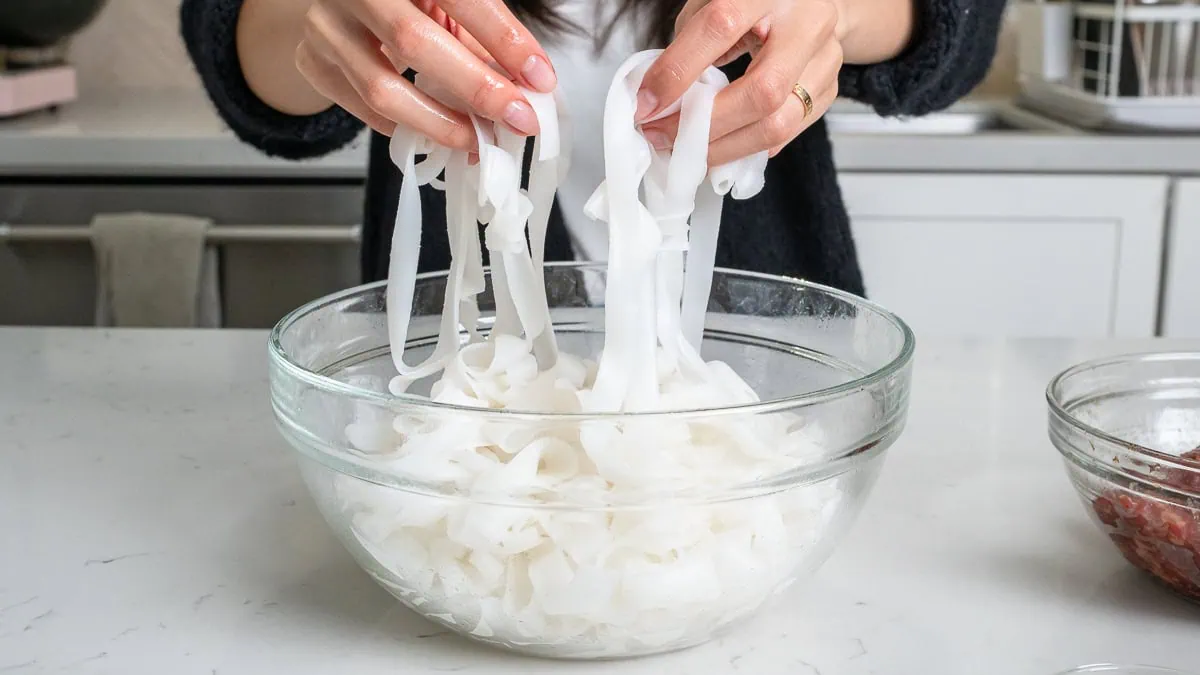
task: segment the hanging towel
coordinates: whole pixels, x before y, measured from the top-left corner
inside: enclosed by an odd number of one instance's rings
[[[134,327],[220,327],[221,321],[217,250],[207,245],[207,233],[212,221],[189,216],[143,213],[97,214],[91,225],[91,236],[96,258],[97,288],[96,323],[100,326]]]

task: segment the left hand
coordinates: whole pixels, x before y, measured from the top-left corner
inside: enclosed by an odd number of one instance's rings
[[[680,98],[709,65],[724,65],[749,52],[753,58],[745,74],[716,95],[710,134],[709,166],[717,166],[766,150],[773,156],[825,113],[837,95],[837,78],[844,58],[839,37],[839,10],[835,0],[688,0],[676,21],[676,37],[647,72],[639,92],[636,120],[644,121]],[[642,126],[648,140],[658,149],[667,149],[677,134],[678,114]],[[793,88],[797,84],[809,93],[813,105],[810,113]]]

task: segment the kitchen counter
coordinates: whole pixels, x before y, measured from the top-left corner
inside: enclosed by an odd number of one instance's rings
[[[1024,341],[923,342],[919,345],[909,428],[893,448],[870,502],[846,540],[810,583],[789,593],[781,606],[718,642],[668,656],[598,665],[535,661],[477,648],[414,617],[369,580],[336,543],[307,496],[287,447],[274,429],[267,397],[264,332],[135,331],[0,329],[0,444],[0,673],[150,674],[375,673],[544,673],[833,675],[1049,675],[1067,667],[1102,661],[1139,662],[1181,668],[1200,665],[1200,608],[1182,601],[1130,569],[1085,515],[1045,434],[1043,389],[1050,375],[1072,362],[1102,354],[1200,343]]]
[[[201,91],[144,89],[85,94],[81,100],[56,112],[46,112],[0,122],[0,176],[82,176],[293,177],[321,179],[360,179],[365,172],[366,150],[363,140],[330,156],[298,163],[268,158],[237,140],[222,124]],[[835,160],[842,171],[918,171],[1137,173],[1200,175],[1200,136],[1105,136],[1074,132],[1037,132],[993,129],[971,134],[842,133],[834,135]],[[857,108],[850,103],[839,103],[835,111]]]
[[[366,156],[365,136],[343,150],[315,160],[289,161],[270,158],[236,138],[219,117],[202,91],[147,89],[98,93],[84,92],[79,100],[56,111],[44,111],[0,122],[0,176],[136,176],[336,178],[360,179],[365,175]]]

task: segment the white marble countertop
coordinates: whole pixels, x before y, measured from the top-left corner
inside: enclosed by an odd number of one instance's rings
[[[80,100],[55,112],[43,112],[12,120],[0,120],[0,176],[175,176],[241,178],[274,177],[333,179],[361,178],[365,173],[366,149],[362,140],[342,151],[315,160],[292,162],[267,158],[234,137],[221,122],[202,92],[195,90],[130,89],[84,94]],[[842,171],[890,171],[1142,173],[1200,175],[1200,136],[1115,136],[1014,131],[991,131],[975,134],[834,134],[835,161]],[[853,110],[854,104],[840,103]]]
[[[516,658],[467,644],[410,615],[365,576],[336,543],[310,502],[286,446],[273,427],[266,391],[265,334],[258,332],[101,331],[96,329],[0,329],[0,523],[0,674],[218,675],[247,674],[616,673],[620,675],[706,675],[741,672],[769,675],[1046,675],[1081,664],[1108,661],[1200,668],[1200,611],[1131,570],[1087,519],[1046,436],[1042,390],[1051,374],[1071,363],[1101,354],[1199,343],[1027,341],[921,342],[909,428],[893,449],[869,504],[847,539],[809,584],[786,597],[783,605],[721,641],[673,655],[606,664],[569,664]]]

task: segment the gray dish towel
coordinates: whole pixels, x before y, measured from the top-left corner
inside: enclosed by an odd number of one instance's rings
[[[136,213],[97,214],[91,225],[91,236],[96,258],[97,286],[96,325],[101,326],[132,327],[220,327],[221,321],[217,250],[207,245],[207,232],[211,224],[210,220],[188,216]]]

